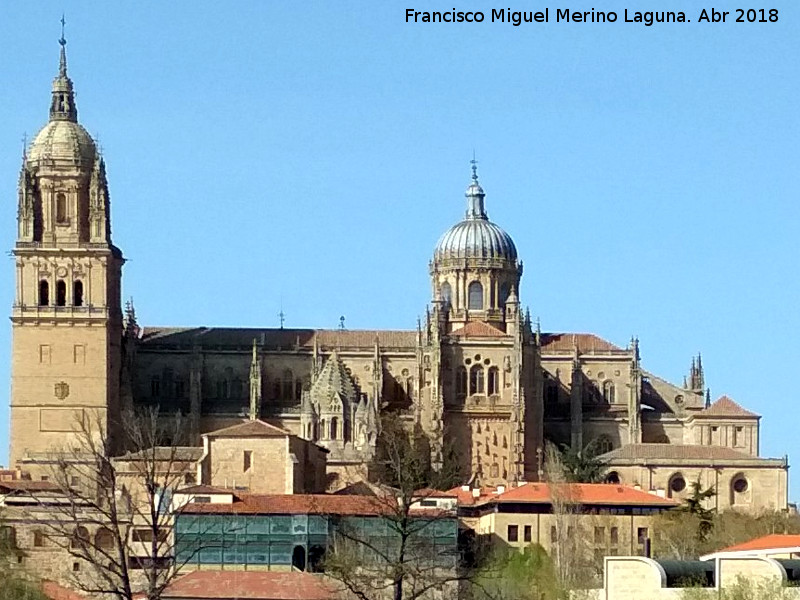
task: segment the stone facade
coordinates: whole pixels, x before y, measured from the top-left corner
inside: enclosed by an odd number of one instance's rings
[[[373,454],[381,411],[396,410],[409,426],[427,437],[434,467],[450,459],[459,463],[464,479],[490,485],[541,480],[544,442],[584,447],[590,444],[603,452],[649,444],[730,448],[735,454],[712,464],[725,483],[736,475],[741,457],[748,457],[751,489],[763,493],[777,509],[786,507],[786,462],[758,459],[759,418],[750,412],[710,405],[700,356],[693,360],[686,381],[676,386],[644,370],[636,338],[623,348],[590,334],[542,332],[521,305],[519,294],[523,265],[510,234],[489,220],[475,165],[466,193],[467,215],[441,236],[428,267],[432,298],[418,327],[400,332],[299,329],[165,328],[141,327],[130,304],[123,326],[120,297],[122,254],[112,243],[105,164],[91,138],[79,123],[63,45],[60,67],[53,85],[50,121],[36,137],[24,159],[19,181],[18,238],[14,250],[18,280],[12,313],[13,331],[11,418],[11,462],[35,473],[40,455],[68,438],[75,419],[99,410],[112,432],[120,407],[157,405],[166,413],[178,410],[188,415],[194,444],[200,445],[202,434],[260,418],[329,449],[328,468],[333,474],[360,473]],[[662,485],[658,470],[652,482],[620,465],[617,475],[643,485]]]

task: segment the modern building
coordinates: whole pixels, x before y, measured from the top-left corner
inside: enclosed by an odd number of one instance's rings
[[[786,509],[788,462],[759,458],[759,417],[723,398],[711,405],[700,355],[694,358],[686,381],[674,385],[647,371],[640,359],[638,339],[620,346],[588,333],[543,331],[524,309],[519,289],[524,267],[511,234],[489,219],[486,196],[474,163],[466,191],[466,213],[436,242],[429,265],[420,265],[420,276],[430,279],[431,299],[418,299],[426,318],[408,330],[243,329],[206,326],[179,328],[139,326],[132,304],[127,307],[124,323],[120,293],[124,257],[113,239],[105,159],[78,118],[74,87],[67,70],[66,41],[62,39],[58,72],[52,84],[49,119],[25,151],[19,176],[18,233],[14,249],[16,288],[12,312],[11,465],[40,477],[39,466],[54,446],[68,443],[76,421],[98,415],[116,441],[122,408],[159,405],[164,413],[185,412],[192,444],[201,447],[205,434],[260,419],[325,448],[331,489],[364,475],[364,466],[374,454],[381,411],[394,410],[427,438],[434,466],[453,460],[475,485],[501,485],[543,479],[543,449],[546,441],[610,453],[620,482],[670,490],[669,495],[680,499],[681,485],[697,475],[717,483],[719,507]],[[238,485],[249,477],[245,468],[235,478]],[[682,460],[684,454],[706,458]]]

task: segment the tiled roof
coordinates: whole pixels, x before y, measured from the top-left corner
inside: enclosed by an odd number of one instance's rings
[[[452,490],[447,492],[428,488],[424,488],[414,492],[412,496],[414,498],[457,498],[458,494]]]
[[[237,492],[224,488],[201,484],[180,489],[175,492],[178,494],[198,494],[215,495],[213,494],[222,495],[236,495]]]
[[[201,459],[204,451],[201,447],[187,446],[176,447],[164,446],[160,446],[154,448],[126,454],[116,458],[115,461],[133,461],[143,459],[148,460],[152,457],[161,462],[170,461],[170,460],[184,462],[195,462]]]
[[[772,534],[753,539],[743,543],[724,548],[714,553],[715,554],[733,552],[761,551],[766,550],[778,550],[786,548],[796,548],[800,547],[800,535],[780,534]]]
[[[464,490],[459,486],[448,491],[449,494],[452,494],[457,497],[459,506],[469,506],[481,503],[493,498],[496,497],[497,492],[497,488],[491,487],[474,488],[478,490],[479,495],[475,496],[473,488]]]
[[[572,352],[574,348],[575,344],[577,344],[579,352],[583,353],[600,352],[606,353],[610,352],[617,353],[627,352],[627,351],[593,334],[583,333],[543,333],[541,336],[541,347],[544,352]]]
[[[270,495],[240,494],[232,504],[189,504],[183,508],[181,512],[212,514],[221,513],[244,514],[272,514],[281,515],[304,514],[363,515],[390,514],[394,499],[383,499],[371,496],[320,494],[316,495],[302,494],[290,495]]]
[[[86,600],[86,596],[85,596],[67,588],[55,582],[49,581],[42,581],[42,592],[51,600]]]
[[[730,398],[726,396],[722,396],[708,407],[697,413],[697,416],[708,417],[712,417],[716,416],[723,417],[744,417],[755,418],[760,416],[755,413],[748,411]]]
[[[616,459],[629,460],[663,459],[674,460],[702,460],[706,461],[721,460],[753,459],[753,457],[729,448],[717,446],[707,446],[687,444],[683,445],[655,443],[643,443],[641,444],[629,444],[602,455],[601,458],[606,461],[612,461]]]
[[[451,335],[459,337],[477,338],[482,337],[508,337],[507,334],[494,326],[482,321],[473,321],[468,323],[463,327],[457,330],[453,331]]]
[[[57,484],[47,481],[17,480],[15,481],[4,481],[0,482],[0,493],[6,493],[18,491],[27,492],[57,492],[62,490]]]
[[[564,484],[555,488],[551,484],[543,483],[527,483],[518,487],[510,489],[496,496],[496,502],[501,503],[521,502],[530,503],[542,503],[549,504],[552,499],[553,490],[566,501],[585,505],[615,505],[638,506],[663,506],[670,507],[678,505],[675,501],[657,496],[631,487],[617,484]]]
[[[242,423],[204,434],[209,437],[284,437],[291,436],[291,433],[278,427],[269,424],[260,420],[249,420]]]
[[[311,397],[317,402],[326,403],[322,408],[324,410],[328,408],[328,404],[333,397],[352,402],[357,401],[357,394],[354,382],[336,351],[334,351],[326,361],[324,366],[312,385],[310,392]]]
[[[190,348],[194,346],[238,348],[249,351],[252,347],[253,339],[261,347],[270,349],[313,348],[315,335],[321,349],[343,348],[373,348],[376,340],[381,348],[394,348],[413,349],[416,345],[416,331],[410,330],[338,330],[242,328],[215,328],[203,327],[187,328],[147,327],[142,330],[141,341],[143,345],[159,345],[180,346]]]
[[[216,600],[240,599],[255,600],[326,600],[335,596],[335,589],[320,576],[302,572],[219,571],[197,571],[187,574],[174,581],[162,595],[164,599],[181,598]]]

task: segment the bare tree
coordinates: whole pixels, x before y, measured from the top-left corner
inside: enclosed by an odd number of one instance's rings
[[[362,600],[414,600],[443,594],[448,598],[457,596],[457,589],[470,580],[470,575],[460,566],[457,548],[458,529],[455,506],[446,507],[438,491],[452,481],[452,475],[443,468],[438,471],[431,468],[429,451],[423,436],[410,434],[398,415],[390,414],[384,417],[375,460],[370,466],[371,477],[384,491],[369,500],[374,518],[340,518],[336,524],[333,544],[324,562],[325,573],[341,584],[344,591]]]
[[[179,446],[185,428],[180,415],[165,419],[154,409],[126,413],[119,428],[130,452],[115,459],[111,453],[120,440],[112,440],[100,415],[90,415],[77,421],[72,444],[52,452],[49,457],[49,480],[57,486],[62,494],[58,502],[47,501],[48,519],[44,520],[45,534],[52,542],[87,568],[73,577],[73,584],[82,591],[93,594],[109,594],[125,600],[140,594],[148,600],[159,600],[165,588],[174,580],[181,565],[175,563],[173,550],[176,541],[172,526],[175,507],[171,492],[184,484],[187,474],[195,471],[196,449]]]

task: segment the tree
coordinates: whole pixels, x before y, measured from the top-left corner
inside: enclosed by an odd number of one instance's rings
[[[478,580],[481,584],[475,596],[475,600],[502,598],[512,598],[516,600],[559,600],[564,594],[557,577],[553,561],[541,545],[533,544],[528,546],[521,552],[514,548],[501,548],[494,551],[478,574]]]
[[[180,443],[187,429],[180,415],[165,419],[154,409],[125,413],[119,426],[130,452],[114,459],[111,452],[120,440],[112,440],[99,414],[89,414],[76,422],[74,440],[70,445],[53,451],[48,458],[50,469],[49,480],[55,484],[63,495],[58,502],[48,502],[46,508],[51,516],[42,523],[47,538],[87,568],[73,577],[72,585],[89,594],[110,594],[122,600],[133,600],[134,595],[142,594],[146,600],[159,600],[163,591],[174,579],[180,566],[172,558],[175,539],[172,529],[173,509],[171,492],[184,483],[187,471],[194,468],[192,460]],[[41,511],[45,501],[41,498],[37,510]]]
[[[0,600],[47,600],[46,596],[42,591],[39,583],[27,574],[15,567],[18,558],[22,553],[15,541],[12,528],[4,523],[0,517]]]
[[[561,451],[561,462],[564,468],[564,473],[567,481],[578,483],[599,483],[605,480],[607,473],[607,463],[599,457],[597,444],[593,441],[582,449],[563,445]]]
[[[431,468],[429,451],[423,439],[411,435],[398,414],[390,413],[383,416],[375,459],[370,466],[370,478],[384,491],[371,500],[375,518],[339,518],[334,529],[334,541],[324,562],[325,573],[342,585],[343,590],[362,600],[375,600],[389,598],[396,600],[414,600],[425,597],[434,590],[445,591],[446,597],[456,597],[455,589],[471,578],[459,564],[457,549],[457,520],[454,507],[450,510],[437,506],[426,508],[425,504],[438,504],[436,492],[452,481],[452,475],[443,467],[438,471]]]

